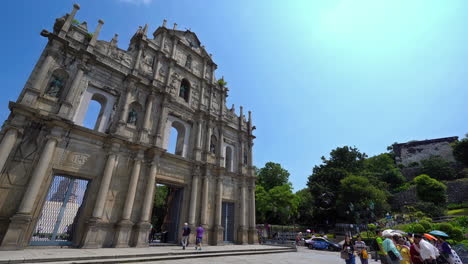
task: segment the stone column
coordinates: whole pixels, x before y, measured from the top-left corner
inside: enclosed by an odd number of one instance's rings
[[[224,240],[223,235],[224,228],[222,226],[222,206],[223,184],[223,177],[221,176],[220,175],[217,181],[216,195],[215,204],[215,219],[214,236],[215,240],[214,241],[216,245],[220,245],[224,244]]]
[[[71,119],[72,117],[72,112],[73,104],[75,96],[76,93],[82,80],[86,66],[82,64],[81,64],[77,66],[77,71],[72,83],[69,89],[65,100],[61,106],[59,113],[60,116],[67,119]]]
[[[238,243],[241,244],[246,244],[247,242],[247,234],[248,228],[246,224],[246,190],[247,186],[243,180],[241,184],[240,205],[239,225],[238,230]]]
[[[208,168],[206,174],[203,178],[203,184],[201,194],[202,195],[201,200],[201,212],[200,221],[204,229],[208,229],[208,212],[209,184],[209,173]]]
[[[163,148],[163,140],[164,142],[163,136],[166,122],[168,114],[168,110],[164,103],[162,103],[160,114],[160,117],[158,121],[158,124],[156,136],[156,141],[155,143],[157,147],[162,148]]]
[[[114,170],[117,160],[117,152],[120,146],[119,144],[113,143],[110,151],[109,152],[104,171],[99,188],[92,216],[87,222],[87,226],[83,240],[83,248],[98,248],[102,243],[102,239],[99,235],[100,227],[101,229],[102,218],[110,184]]]
[[[94,48],[95,45],[100,32],[103,24],[104,24],[104,21],[100,19],[98,20],[98,24],[94,33],[91,39],[88,44],[87,51],[89,52],[93,52]]]
[[[150,219],[152,209],[154,200],[154,192],[156,185],[156,181],[155,183],[158,167],[158,161],[159,157],[154,157],[148,176],[143,204],[141,212],[140,222],[136,225],[136,239],[135,243],[134,243],[136,247],[143,247],[148,246],[148,237],[151,226]]]
[[[255,178],[252,178],[251,180],[249,194],[249,203],[250,201],[249,211],[248,216],[249,214],[249,227],[248,238],[249,244],[256,244],[258,243],[256,226],[256,217],[255,212],[256,214],[255,205]]]
[[[55,48],[53,43],[52,42],[51,46],[47,52],[46,56],[42,64],[38,67],[39,69],[34,79],[32,86],[33,89],[39,92],[39,91],[43,90],[43,84],[46,80],[48,76],[48,72],[50,68],[54,58],[53,58],[55,54],[55,50],[52,50]]]
[[[189,224],[192,229],[194,228],[196,224],[195,221],[196,215],[197,201],[197,197],[199,192],[198,187],[199,177],[200,179],[199,173],[199,169],[197,169],[192,177],[191,195],[190,198],[189,218]]]
[[[33,208],[38,194],[40,190],[42,184],[46,176],[46,172],[49,167],[55,151],[55,149],[59,140],[56,136],[49,136],[40,157],[38,162],[34,170],[22,200],[19,208],[18,213],[23,214],[30,214]]]
[[[15,128],[8,128],[0,144],[0,172],[3,171],[4,166],[16,142],[18,135],[18,130]]]
[[[47,136],[47,140],[37,163],[31,176],[17,213],[10,219],[10,223],[2,242],[1,247],[3,250],[14,249],[20,249],[27,245],[28,241],[26,241],[26,231],[30,228],[32,217],[31,213],[42,185],[46,177],[46,173],[51,163],[57,145],[62,134],[62,128],[54,128],[49,136]]]
[[[148,98],[146,104],[145,114],[144,116],[143,129],[140,136],[140,141],[146,143],[148,143],[148,137],[151,127],[150,128],[151,123],[151,119],[153,103],[155,96],[153,93],[151,93]]]
[[[125,125],[127,121],[128,110],[128,106],[131,99],[131,91],[130,85],[127,89],[127,93],[126,93],[124,102],[123,107],[120,118],[119,123],[121,125]]]
[[[76,14],[77,10],[81,9],[79,8],[81,7],[77,4],[73,4],[73,9],[71,13],[67,18],[59,33],[59,37],[64,38],[68,32],[72,22]]]
[[[134,223],[130,221],[132,211],[135,197],[136,193],[137,185],[140,173],[142,158],[143,160],[143,153],[144,152],[140,151],[135,159],[132,171],[127,193],[122,215],[121,220],[117,226],[117,230],[116,234],[114,238],[114,247],[128,247],[131,233],[131,229]]]
[[[201,142],[202,126],[202,122],[203,122],[200,118],[196,123],[196,127],[195,144],[194,150],[195,154],[195,160],[201,160]]]

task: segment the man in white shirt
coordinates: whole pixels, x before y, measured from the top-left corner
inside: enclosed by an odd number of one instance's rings
[[[419,249],[419,253],[425,264],[431,264],[436,263],[436,259],[439,255],[438,249],[435,247],[430,243],[423,239],[423,236],[420,234],[415,234],[414,237],[414,241],[417,246]]]

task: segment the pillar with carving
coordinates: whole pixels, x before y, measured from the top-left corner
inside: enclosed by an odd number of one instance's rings
[[[131,229],[134,223],[130,220],[135,198],[137,186],[138,181],[140,173],[141,165],[143,158],[143,151],[139,151],[136,157],[135,157],[127,192],[126,199],[124,205],[122,216],[120,221],[117,225],[117,230],[114,239],[114,247],[128,247],[131,233]]]
[[[48,136],[38,161],[33,171],[17,212],[10,220],[11,221],[8,227],[8,229],[3,239],[0,247],[4,250],[11,249],[19,249],[27,245],[27,231],[32,223],[33,224],[32,220],[32,212],[35,206],[39,206],[36,203],[41,187],[48,174],[47,172],[51,164],[58,142],[60,141],[63,134],[63,128],[55,127]],[[11,136],[8,140],[12,140],[13,136]],[[45,193],[40,195],[45,195]]]
[[[118,157],[117,153],[118,153],[120,146],[118,143],[112,143],[108,155],[101,181],[99,187],[97,196],[92,214],[92,217],[88,220],[86,229],[83,241],[83,248],[97,248],[101,246],[103,242],[98,235],[99,229],[104,228],[102,225],[102,218],[104,211],[105,204],[107,200],[108,193],[110,185]]]
[[[143,203],[141,211],[140,222],[136,226],[136,231],[134,246],[139,247],[144,247],[148,246],[148,240],[149,234],[151,227],[150,219],[153,207],[154,198],[154,194],[156,186],[156,177],[158,169],[159,163],[159,156],[160,155],[156,154],[153,159],[147,178],[146,187]]]
[[[222,209],[223,187],[223,176],[220,175],[217,180],[216,194],[215,203],[214,226],[214,241],[213,241],[216,245],[220,245],[224,244],[224,240],[223,235],[224,229],[222,225]]]

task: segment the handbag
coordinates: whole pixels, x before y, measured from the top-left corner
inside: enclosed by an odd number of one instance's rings
[[[340,255],[342,259],[347,260],[350,258],[348,251],[341,251],[341,255]]]
[[[388,251],[387,253],[390,258],[392,261],[399,260],[399,259],[396,254],[392,251]]]
[[[368,259],[368,254],[366,249],[363,249],[361,253],[362,254],[362,258],[364,259]]]

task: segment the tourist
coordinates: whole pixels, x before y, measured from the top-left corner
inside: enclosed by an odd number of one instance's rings
[[[394,264],[399,264],[401,259],[401,255],[397,249],[393,240],[392,234],[388,233],[385,235],[385,239],[382,244],[383,248],[385,253],[387,253],[389,263]]]
[[[198,228],[196,230],[196,243],[195,250],[202,250],[202,241],[204,230],[202,226],[201,227],[201,223]]]
[[[341,254],[343,259],[345,259],[345,263],[348,264],[355,264],[354,246],[349,236],[345,236],[345,241],[343,245]]]
[[[296,236],[296,240],[295,238],[296,242],[296,245],[301,245],[302,239],[302,232],[299,232]]]
[[[357,241],[356,241],[354,246],[355,250],[356,250],[361,262],[361,264],[368,264],[368,255],[366,245],[364,241],[363,242],[361,236],[357,236]]]
[[[400,237],[401,238],[398,238],[397,248],[401,254],[402,260],[400,260],[400,264],[410,264],[411,262],[410,249],[411,248],[406,245],[407,242],[404,238]]]
[[[420,234],[415,234],[414,237],[414,241],[416,245],[415,249],[419,252],[422,263],[427,264],[435,264],[436,262],[437,257],[439,254],[437,248],[436,248],[430,243],[423,239],[423,236]]]
[[[188,223],[184,223],[182,238],[182,249],[185,250],[188,245],[189,240],[189,236],[191,232],[191,230],[189,226],[188,227]]]
[[[405,237],[406,241],[406,245],[409,247],[411,247],[411,246],[414,242],[413,238],[413,234],[409,232],[408,232],[406,236]]]
[[[441,256],[445,261],[451,264],[457,263],[461,263],[461,261],[459,259],[459,257],[454,250],[453,251],[450,245],[445,239],[444,237],[438,237],[439,241],[438,245],[438,249]]]
[[[388,258],[386,253],[383,248],[383,242],[382,235],[382,231],[378,230],[376,230],[376,234],[377,236],[376,240],[378,247],[379,251],[378,249],[379,260],[380,259],[382,264],[387,264],[389,263],[387,259]]]

